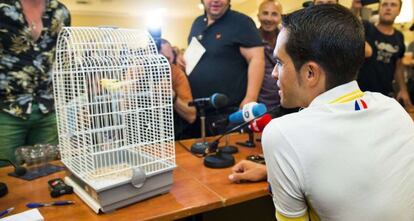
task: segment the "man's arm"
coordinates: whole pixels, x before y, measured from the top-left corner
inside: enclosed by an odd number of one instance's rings
[[[362,5],[361,0],[353,0],[350,9],[353,14],[357,17],[362,20],[361,16],[359,15],[362,13],[360,13],[363,6]],[[366,40],[365,43],[365,58],[367,58],[371,57],[373,52],[372,48]]]
[[[189,101],[184,100],[178,96],[177,95],[174,105],[174,110],[184,119],[189,123],[191,124],[192,122],[193,124],[196,119],[196,111],[195,107],[192,107],[188,106]]]
[[[414,66],[414,63],[413,54],[406,53],[404,57],[403,56],[402,61],[403,65],[407,68],[411,68],[409,67]]]
[[[240,51],[241,53],[248,63],[248,78],[247,89],[245,97],[239,106],[241,108],[247,103],[256,101],[258,97],[264,76],[265,61],[264,60],[264,47],[260,46],[258,47],[254,47],[250,48],[240,47]]]
[[[265,180],[267,176],[267,171],[266,166],[261,164],[246,160],[243,160],[238,163],[232,168],[232,174],[230,174],[228,178],[233,182],[238,183],[245,181],[256,182]],[[282,221],[309,221],[309,216],[307,211],[303,216],[294,218],[288,217],[285,216],[276,211],[276,216],[277,220]]]
[[[401,57],[400,59],[397,60],[395,73],[394,76],[395,80],[397,83],[399,87],[399,91],[397,95],[396,99],[400,101],[401,100],[404,104],[405,108],[409,109],[413,109],[414,108],[412,103],[411,102],[407,87],[404,78],[404,68]]]
[[[296,220],[300,221],[304,220],[308,220],[308,206],[306,201],[304,187],[305,189],[303,170],[300,165],[302,165],[298,157],[298,153],[294,149],[292,145],[288,140],[284,133],[282,133],[282,129],[286,123],[277,119],[273,119],[266,127],[262,135],[262,144],[264,156],[266,161],[267,173],[267,179],[270,185],[277,214],[278,220]]]
[[[372,48],[366,40],[365,42],[365,51],[364,49],[365,54],[365,58],[368,58],[372,56],[373,52]]]
[[[299,217],[292,218],[284,216],[276,211],[276,217],[278,221],[309,221],[309,215],[307,211],[303,216]]]
[[[187,78],[184,73],[179,67],[175,65],[171,65],[171,69],[173,82],[172,81],[173,89],[173,93],[176,99],[174,103],[174,110],[184,119],[189,123],[193,123],[196,118],[196,111],[195,107],[189,106],[188,107],[188,103],[193,99],[190,85]]]

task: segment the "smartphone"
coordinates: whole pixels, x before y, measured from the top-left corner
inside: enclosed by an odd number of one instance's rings
[[[246,157],[246,159],[252,161],[256,163],[265,164],[265,160],[263,156],[264,155],[250,155]]]
[[[73,193],[73,188],[70,186],[66,185],[62,179],[60,178],[56,178],[58,179],[53,179],[48,181],[48,183],[50,190],[51,197],[56,198],[54,197],[58,197],[64,194],[69,194]]]
[[[377,3],[381,2],[379,1],[381,0],[361,0],[361,3],[363,6],[372,4]]]

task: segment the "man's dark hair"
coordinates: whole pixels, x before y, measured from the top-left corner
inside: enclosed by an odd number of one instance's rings
[[[354,80],[364,60],[364,53],[365,41],[363,25],[347,8],[337,4],[329,5],[318,5],[305,8],[282,17],[282,23],[288,34],[288,39],[286,45],[286,51],[293,61],[297,73],[306,62],[313,61],[319,64],[326,73],[326,90]]]

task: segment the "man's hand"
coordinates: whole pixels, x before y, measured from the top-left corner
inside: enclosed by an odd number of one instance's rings
[[[246,160],[242,160],[242,161],[235,165],[232,169],[233,173],[228,176],[230,177],[228,177],[232,182],[239,183],[243,181],[250,181],[255,182],[265,180],[267,177],[267,171],[266,166],[261,164]]]
[[[256,100],[252,98],[245,97],[242,101],[239,106],[240,109],[243,109],[244,105],[245,105],[252,102],[256,102]]]
[[[251,102],[255,102],[258,98],[262,83],[264,76],[265,61],[264,56],[264,46],[257,46],[259,47],[246,48],[240,47],[240,52],[246,60],[248,64],[248,77],[247,88],[245,96],[243,100],[238,107],[242,108],[246,104]]]
[[[356,16],[359,16],[360,14],[360,12],[363,6],[362,5],[361,0],[353,0],[351,5],[351,9],[352,13]]]
[[[405,90],[400,90],[397,95],[396,99],[399,101],[402,101],[406,110],[409,112],[414,112],[414,107],[412,103],[411,102],[410,97],[407,91]]]

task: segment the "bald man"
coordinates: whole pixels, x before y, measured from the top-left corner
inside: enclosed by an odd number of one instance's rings
[[[263,40],[265,47],[264,54],[265,52],[265,73],[263,83],[260,92],[258,100],[260,103],[264,103],[268,109],[278,106],[280,102],[280,98],[278,92],[279,88],[278,87],[275,79],[271,75],[273,69],[276,64],[276,60],[272,55],[275,45],[276,41],[279,31],[278,27],[281,21],[282,7],[279,1],[271,0],[265,0],[260,4],[259,9],[258,15],[257,15],[261,25],[259,29],[260,34]]]

